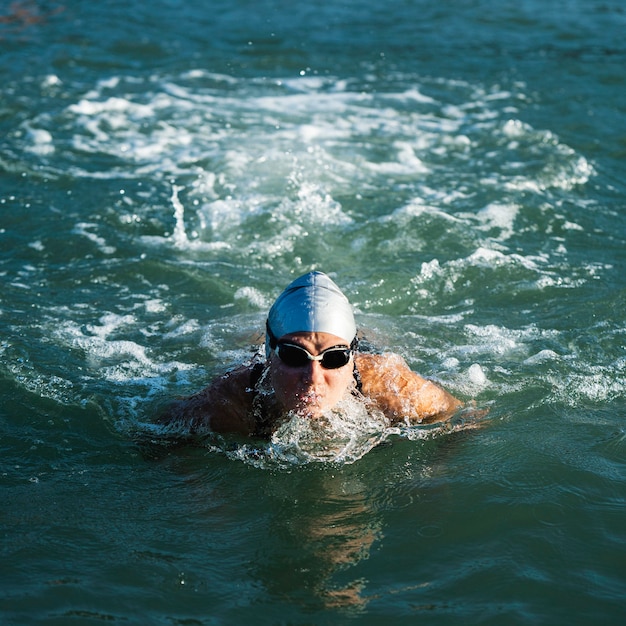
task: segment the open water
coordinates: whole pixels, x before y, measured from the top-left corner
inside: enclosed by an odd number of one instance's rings
[[[0,465],[1,513],[0,620],[2,624],[355,624],[530,624],[622,624],[626,615],[626,225],[626,6],[622,0],[316,0],[105,0],[98,2],[18,0],[0,3]],[[369,342],[404,355],[413,368],[488,412],[479,430],[391,432],[355,453],[325,460],[272,444],[215,441],[196,446],[166,446],[148,424],[166,400],[201,388],[213,375],[253,354],[267,308],[290,279],[314,267],[330,273],[350,298]]]

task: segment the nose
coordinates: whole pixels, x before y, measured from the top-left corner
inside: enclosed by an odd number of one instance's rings
[[[318,361],[309,361],[307,365],[304,369],[304,373],[303,377],[306,384],[310,385],[311,387],[315,387],[323,384],[324,376],[323,369],[321,365]]]

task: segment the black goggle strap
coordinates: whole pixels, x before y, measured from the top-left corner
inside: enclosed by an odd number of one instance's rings
[[[359,341],[358,342],[358,338],[355,334],[355,336],[350,344],[350,350],[354,353],[356,353],[358,349],[358,345]]]
[[[355,382],[357,391],[360,392],[362,391],[362,380],[357,366],[356,357],[353,360],[353,375]],[[359,340],[356,334],[350,345],[350,349],[354,355],[358,350]]]
[[[269,345],[271,350],[275,350],[277,346],[277,339],[271,330],[268,319],[267,321],[266,319],[266,330],[267,336],[269,340]]]

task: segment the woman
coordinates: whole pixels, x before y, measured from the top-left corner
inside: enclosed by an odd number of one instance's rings
[[[266,327],[266,359],[241,366],[216,379],[204,390],[174,404],[159,422],[195,432],[206,430],[222,433],[232,432],[247,435],[270,436],[284,417],[295,414],[315,419],[334,408],[349,395],[363,399],[371,409],[381,411],[391,423],[431,423],[448,419],[462,403],[440,387],[411,371],[403,359],[397,355],[360,353],[357,349],[357,330],[351,306],[345,296],[331,279],[321,272],[310,272],[293,281],[279,296],[269,311]]]

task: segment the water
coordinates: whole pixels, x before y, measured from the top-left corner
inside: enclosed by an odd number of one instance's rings
[[[8,624],[203,624],[474,623],[479,624],[622,623],[625,607],[626,304],[624,182],[624,5],[616,0],[525,0],[515,3],[475,0],[434,3],[407,0],[303,3],[188,1],[69,3],[26,1],[0,4],[0,198],[1,354],[2,622]],[[327,459],[305,455],[299,430],[266,445],[214,438],[197,447],[165,445],[147,425],[167,399],[199,389],[216,373],[255,354],[267,307],[291,278],[314,267],[329,272],[355,304],[359,325],[375,345],[401,353],[416,370],[439,381],[458,396],[490,411],[481,429],[379,433],[373,428]]]

